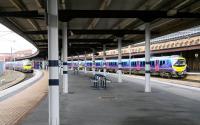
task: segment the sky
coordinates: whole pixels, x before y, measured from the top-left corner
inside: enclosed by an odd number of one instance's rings
[[[23,50],[32,49],[34,53],[35,52],[37,51],[37,48],[35,47],[25,39],[13,31],[2,24],[0,22],[0,53],[11,53],[11,47],[13,52],[14,52]]]

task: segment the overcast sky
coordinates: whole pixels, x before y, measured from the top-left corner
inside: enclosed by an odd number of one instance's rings
[[[18,51],[24,50],[31,49],[35,52],[38,50],[30,43],[22,37],[6,27],[0,23],[0,53],[10,53],[11,51],[11,46],[13,51],[13,52]]]

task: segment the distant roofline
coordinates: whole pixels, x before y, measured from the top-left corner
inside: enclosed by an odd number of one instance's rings
[[[160,43],[171,41],[182,39],[184,39],[196,36],[200,36],[200,26],[195,26],[197,27],[188,28],[190,29],[183,30],[173,33],[172,33],[165,35],[155,38],[154,38],[150,40],[151,44]],[[138,43],[130,45],[132,46],[136,46],[134,47],[138,46],[141,46],[145,44],[145,41]]]

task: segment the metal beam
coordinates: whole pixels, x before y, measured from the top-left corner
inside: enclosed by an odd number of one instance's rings
[[[0,17],[15,17],[22,18],[37,19],[44,19],[44,15],[39,14],[38,11],[11,11],[7,12],[0,12]]]
[[[136,30],[120,29],[69,29],[68,32],[72,32],[74,34],[90,35],[96,35],[100,34],[105,35],[109,34],[117,36],[121,35],[132,34],[143,34],[146,32],[143,30]],[[24,31],[25,34],[35,35],[39,35],[43,34],[43,35],[47,34],[47,30],[42,30],[40,31]],[[157,34],[159,33],[153,32],[153,34]],[[59,30],[60,35],[61,34],[61,30]]]
[[[104,48],[98,44],[99,45],[93,44],[81,44],[81,46],[77,46],[77,44],[70,44],[69,48],[89,48],[93,47],[98,48]],[[46,44],[38,44],[38,48],[43,48],[48,47],[48,44],[44,45]],[[116,45],[114,44],[109,44],[105,46],[109,47],[116,47]],[[79,45],[80,45],[80,44],[79,43]]]
[[[70,38],[68,39],[69,41],[69,43],[74,43],[72,42],[79,43],[77,42],[83,43],[81,42],[94,43],[92,42],[97,43],[103,43],[101,44],[105,43],[109,43],[107,44],[112,43],[116,43],[118,42],[113,39],[76,39],[72,38],[74,39]],[[42,39],[44,40],[32,40],[36,43],[47,43],[47,39]],[[131,40],[122,40],[122,43],[132,43],[135,41]],[[59,42],[62,42],[62,39],[59,39]]]
[[[200,13],[181,12],[173,11],[167,11],[149,10],[59,10],[59,17],[60,21],[68,22],[69,21],[74,18],[138,18],[144,21],[148,21],[147,22],[154,20],[158,18],[200,18]]]
[[[182,12],[172,11],[166,11],[148,10],[59,10],[59,17],[60,21],[67,22],[74,18],[138,18],[144,21],[151,21],[158,18],[200,18],[200,13]],[[32,10],[34,11],[14,11],[4,12],[0,12],[0,17],[16,17],[21,18],[40,19],[45,19],[44,16],[45,18],[44,14],[39,14],[37,10]]]
[[[71,32],[73,32],[75,34],[109,34],[118,35],[133,34],[142,34],[146,33],[142,30],[129,30],[123,29],[125,30],[121,30],[117,29],[119,30],[115,29],[116,30],[110,29],[111,30],[107,29],[95,29],[89,30],[90,29],[86,30],[71,30]]]

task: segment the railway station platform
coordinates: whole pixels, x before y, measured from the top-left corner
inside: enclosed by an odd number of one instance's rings
[[[172,86],[165,84],[161,84],[157,82],[152,82],[152,93],[144,93],[144,80],[140,79],[130,79],[125,80],[124,79],[122,83],[118,83],[116,78],[112,77],[112,83],[109,83],[107,89],[99,89],[99,90],[92,88],[92,84],[90,81],[89,74],[80,73],[76,75],[69,71],[69,86],[70,94],[62,94],[60,87],[60,121],[61,125],[199,125],[200,121],[199,117],[200,111],[199,104],[200,106],[200,91]],[[33,112],[28,115],[22,123],[24,125],[48,125],[48,98],[46,97],[37,108],[33,110]]]

